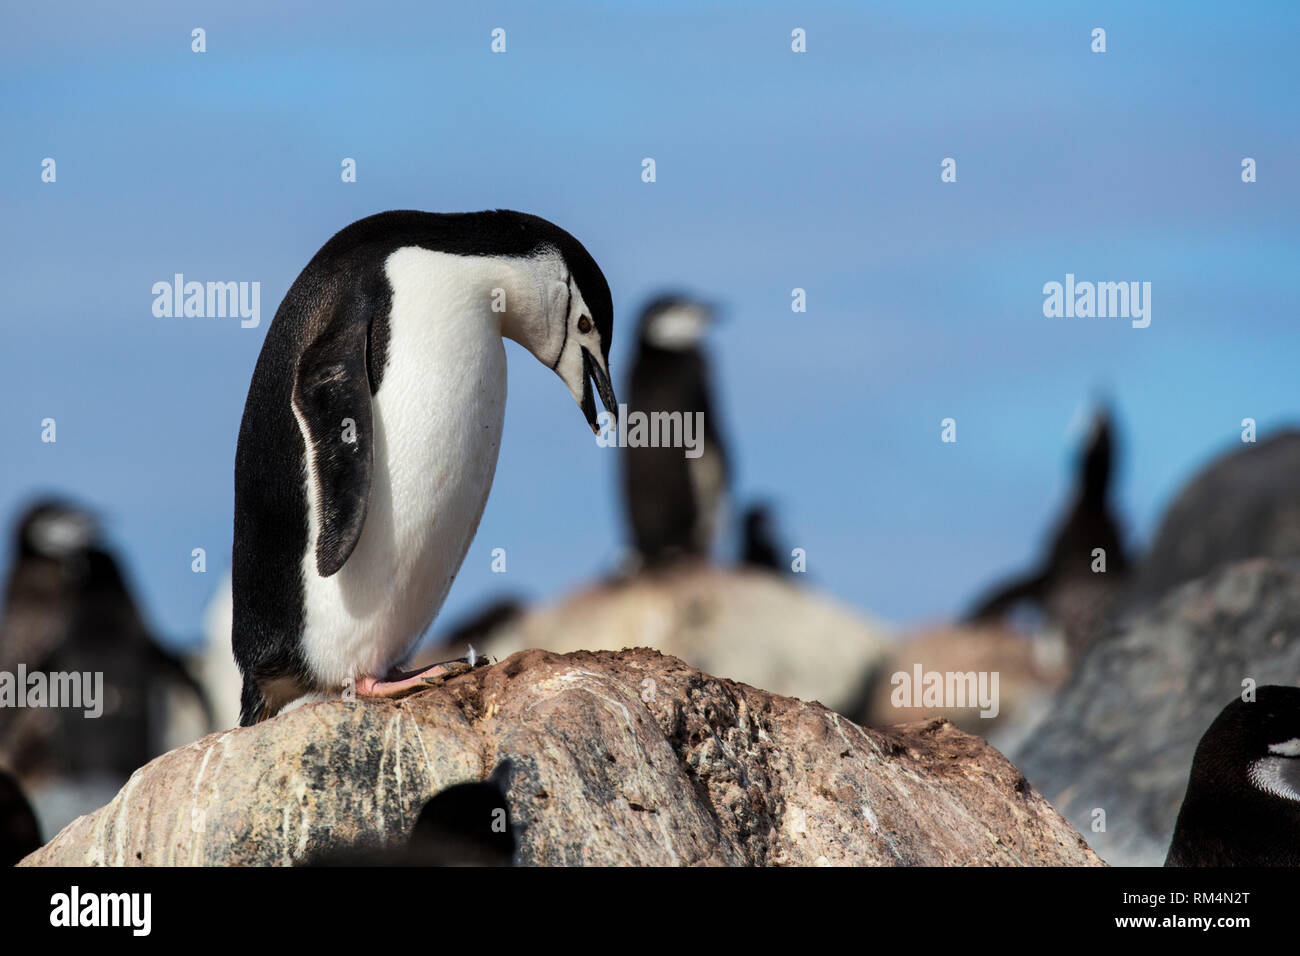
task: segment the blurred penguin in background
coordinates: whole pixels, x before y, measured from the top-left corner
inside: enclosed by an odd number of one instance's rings
[[[790,564],[776,543],[771,508],[765,503],[755,503],[746,509],[742,521],[742,538],[740,562],[744,567],[781,573],[791,571]]]
[[[103,545],[96,521],[89,512],[66,502],[49,499],[34,504],[20,517],[0,622],[0,671],[17,674],[21,665],[27,673],[103,675],[94,707],[0,708],[0,761],[27,783],[66,778],[96,777],[123,780],[162,750],[164,723],[161,696],[169,686],[180,685],[207,707],[205,695],[177,657],[157,644],[143,620],[112,553]],[[98,717],[86,716],[93,708],[101,711]]]
[[[1029,573],[1001,584],[980,600],[966,618],[968,623],[987,624],[1003,619],[1016,605],[1030,603],[1042,611],[1050,623],[1061,630],[1071,651],[1077,653],[1103,630],[1108,615],[1130,571],[1131,562],[1123,544],[1119,523],[1109,501],[1115,453],[1114,427],[1110,413],[1104,407],[1095,412],[1079,463],[1077,484],[1071,506],[1053,534],[1045,559]]]
[[[666,295],[650,301],[640,316],[637,347],[627,394],[626,446],[622,456],[624,501],[635,565],[641,569],[659,568],[681,560],[708,560],[723,516],[730,475],[726,449],[716,414],[712,376],[701,341],[714,320],[714,308],[684,296]],[[677,446],[652,447],[637,440],[637,418],[644,424],[643,438],[648,442],[652,423],[680,422],[680,434],[697,443],[694,449]]]

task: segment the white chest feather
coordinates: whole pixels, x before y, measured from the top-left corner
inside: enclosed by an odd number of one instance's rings
[[[337,574],[323,579],[317,572],[314,555],[318,526],[311,469],[307,478],[311,523],[309,547],[302,563],[306,609],[303,642],[306,661],[321,686],[335,688],[360,675],[381,676],[407,657],[442,605],[476,531],[496,468],[506,396],[506,362],[499,324],[491,311],[490,289],[483,288],[485,261],[405,247],[388,257],[387,271],[393,291],[386,367],[372,405],[374,416],[374,466],[366,520],[355,550]]]

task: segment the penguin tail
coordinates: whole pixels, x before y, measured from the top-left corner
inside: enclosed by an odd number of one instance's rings
[[[241,696],[241,705],[239,723],[241,727],[249,727],[267,718],[269,705],[256,681],[249,674],[244,674]]]

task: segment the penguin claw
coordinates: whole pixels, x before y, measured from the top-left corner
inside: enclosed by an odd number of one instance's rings
[[[468,672],[476,667],[486,666],[491,663],[491,659],[480,654],[470,645],[468,655],[463,658],[440,662],[415,672],[395,671],[383,680],[372,677],[361,677],[356,683],[356,692],[358,696],[399,699],[430,688],[442,685],[446,680]]]

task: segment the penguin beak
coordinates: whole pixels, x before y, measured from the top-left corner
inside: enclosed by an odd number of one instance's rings
[[[583,393],[580,406],[594,434],[600,435],[600,430],[597,418],[597,411],[591,387],[593,381],[603,404],[608,412],[617,416],[617,403],[608,373],[599,361],[584,346],[582,350],[583,372]]]

